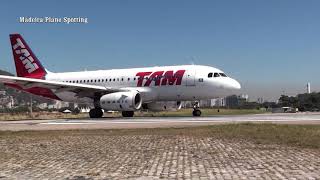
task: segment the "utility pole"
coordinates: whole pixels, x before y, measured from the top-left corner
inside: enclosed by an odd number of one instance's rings
[[[32,94],[30,94],[30,117],[33,118],[33,101]]]

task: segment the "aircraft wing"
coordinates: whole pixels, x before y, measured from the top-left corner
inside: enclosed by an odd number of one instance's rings
[[[85,97],[94,98],[94,97],[115,92],[125,91],[118,88],[106,87],[99,86],[95,85],[91,85],[72,83],[61,82],[39,79],[20,77],[10,76],[0,75],[0,82],[12,87],[17,87],[18,85],[18,89],[24,90],[26,91],[31,88],[37,87],[38,88],[42,88],[49,89],[54,92],[57,93],[66,91],[76,93],[78,97]]]

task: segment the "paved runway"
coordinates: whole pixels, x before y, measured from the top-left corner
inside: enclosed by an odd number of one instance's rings
[[[259,122],[290,124],[320,124],[320,113],[298,113],[294,114],[267,114],[245,115],[226,115],[203,117],[145,117],[123,118],[112,118],[90,119],[86,118],[80,119],[66,119],[44,120],[31,120],[9,121],[0,121],[0,130],[10,130],[14,131],[27,130],[53,130],[76,129],[109,129],[132,128],[146,128],[169,127],[177,127],[196,126],[218,124],[224,123]]]

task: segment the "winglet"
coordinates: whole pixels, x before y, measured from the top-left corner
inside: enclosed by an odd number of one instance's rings
[[[10,38],[12,49],[14,60],[15,63],[17,76],[21,77],[25,77],[39,79],[44,79],[44,78],[46,74],[46,70],[45,70],[40,62],[34,54],[28,45],[25,41],[20,34],[10,34]]]

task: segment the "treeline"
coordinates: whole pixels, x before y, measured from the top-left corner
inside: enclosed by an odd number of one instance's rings
[[[299,111],[320,111],[320,92],[309,93],[301,94],[296,95],[298,96],[292,96],[282,95],[279,99],[278,103],[274,102],[265,102],[261,104],[256,102],[248,102],[240,99],[238,103],[233,106],[227,106],[227,108],[242,109],[258,109],[263,108],[268,109],[285,107],[298,108]]]
[[[314,92],[314,93],[307,94],[309,93],[301,94],[296,95],[298,96],[290,96],[282,95],[279,99],[279,105],[283,107],[289,107],[298,108],[300,112],[301,111],[319,111],[320,109],[320,92]]]

